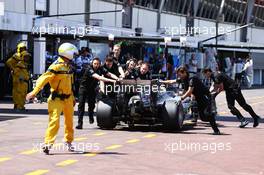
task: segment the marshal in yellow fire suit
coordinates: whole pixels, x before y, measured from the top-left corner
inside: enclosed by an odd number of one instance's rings
[[[12,76],[13,84],[12,94],[14,105],[14,109],[18,109],[18,105],[21,104],[19,95],[20,91],[19,88],[18,84],[19,86],[19,82],[18,79],[20,78],[16,76],[18,76],[17,71],[19,70],[16,70],[16,75],[15,73],[16,65],[21,61],[23,61],[23,58],[22,58],[20,53],[16,52],[18,53],[16,53],[11,57],[7,60],[6,65],[10,68]]]
[[[63,111],[65,119],[64,120],[65,133],[64,138],[66,142],[71,143],[73,140],[73,124],[74,102],[74,98],[72,88],[73,79],[73,75],[70,67],[62,58],[58,58],[58,60],[53,63],[49,68],[46,73],[40,76],[37,81],[36,86],[32,92],[35,96],[48,82],[51,87],[51,94],[48,101],[49,124],[46,131],[45,140],[45,145],[53,145],[55,141],[57,133],[59,129],[60,116]]]
[[[22,103],[22,101],[21,98],[19,94],[21,93],[19,86],[20,82],[17,80],[19,79],[18,74],[15,74],[15,69],[18,62],[23,61],[22,52],[25,52],[27,47],[25,42],[19,42],[17,46],[17,51],[12,57],[7,60],[6,64],[11,70],[12,77],[13,81],[13,86],[12,93],[14,105],[14,109],[24,109],[21,104],[25,101],[25,98]]]
[[[13,85],[15,85],[15,87],[13,87],[13,98],[15,102],[16,106],[16,108],[20,110],[25,109],[24,104],[25,106],[25,101],[28,90],[28,82],[30,78],[29,67],[29,61],[30,55],[27,51],[23,51],[21,54],[21,56],[22,60],[20,61],[14,66],[13,71]]]

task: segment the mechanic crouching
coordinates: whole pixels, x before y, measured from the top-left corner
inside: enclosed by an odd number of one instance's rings
[[[212,128],[214,132],[213,134],[216,135],[220,135],[220,132],[218,128],[213,114],[211,113],[210,108],[210,100],[211,96],[209,91],[208,89],[202,82],[199,78],[195,76],[190,78],[189,75],[187,68],[182,66],[183,67],[180,67],[176,70],[177,76],[184,84],[186,91],[181,97],[181,101],[188,97],[192,95],[194,96],[196,100],[200,118],[204,121],[209,121]],[[177,80],[169,80],[161,82],[171,84],[177,82]]]
[[[103,67],[101,66],[101,62],[99,58],[95,57],[92,61],[90,66],[86,69],[85,70],[83,75],[81,79],[79,91],[79,95],[78,116],[78,124],[75,129],[82,129],[83,127],[83,118],[85,111],[85,103],[88,98],[88,110],[89,120],[90,124],[94,123],[94,111],[96,99],[96,97],[99,81],[115,83],[118,79],[119,78],[115,75],[109,72]],[[111,78],[111,79],[103,77],[106,76]]]

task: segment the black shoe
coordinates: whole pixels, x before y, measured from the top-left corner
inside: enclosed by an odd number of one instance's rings
[[[191,122],[197,122],[198,118],[198,115],[196,113],[192,113],[190,117]]]
[[[241,128],[243,128],[249,124],[249,121],[248,120],[244,120],[240,122],[242,123],[238,126]]]
[[[219,130],[215,130],[213,134],[214,135],[221,135],[221,132]]]
[[[49,155],[49,152],[51,148],[51,147],[52,146],[46,145],[42,147],[43,151],[46,155]]]
[[[254,122],[253,127],[257,127],[258,126],[260,121],[260,117],[256,117],[255,119],[254,117]]]
[[[94,123],[94,117],[93,116],[89,116],[89,123],[92,124]]]
[[[94,118],[93,114],[95,114],[93,112],[89,112],[88,116],[89,114],[89,123],[92,124],[94,123]]]
[[[196,117],[196,116],[192,118],[191,121],[193,125],[197,125],[198,117]]]
[[[78,123],[77,127],[76,125],[76,129],[83,129],[83,125],[81,123]]]

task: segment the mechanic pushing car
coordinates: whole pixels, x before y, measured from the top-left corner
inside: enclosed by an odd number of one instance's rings
[[[233,115],[236,115],[238,119],[241,123],[238,127],[243,128],[250,123],[249,122],[249,121],[245,119],[243,115],[240,112],[235,106],[235,101],[237,101],[239,105],[251,115],[254,121],[253,127],[257,127],[259,124],[260,117],[256,114],[250,105],[246,103],[246,101],[241,91],[241,90],[240,86],[236,83],[236,81],[232,79],[225,74],[220,72],[215,75],[217,76],[214,76],[211,69],[210,68],[206,68],[203,72],[206,78],[209,78],[210,76],[215,83],[215,90],[218,95],[221,91],[226,91],[226,98],[228,107]]]
[[[137,79],[144,80],[151,80],[151,74],[149,68],[149,64],[145,62],[143,62],[140,67],[138,71],[137,70],[136,74],[135,78]]]
[[[100,81],[106,82],[110,82],[115,83],[119,78],[115,75],[109,72],[102,66],[101,67],[101,62],[99,58],[97,57],[92,60],[91,66],[88,67],[84,72],[84,74],[81,80],[79,92],[79,96],[78,115],[78,124],[75,129],[82,129],[83,127],[83,118],[85,110],[85,103],[87,98],[88,100],[88,110],[89,120],[90,124],[94,123],[94,111],[96,99],[96,94],[97,94],[96,90]],[[111,78],[113,79],[106,78],[103,76],[107,76]]]
[[[182,66],[183,67],[180,67],[176,70],[177,76],[184,84],[185,89],[185,93],[181,96],[181,100],[183,100],[188,97],[192,96],[193,94],[196,100],[200,118],[204,121],[209,121],[214,132],[213,134],[215,135],[219,135],[221,134],[217,126],[214,115],[211,113],[210,108],[211,108],[210,103],[211,96],[209,91],[207,87],[203,84],[201,80],[197,77],[196,76],[189,78],[189,73],[186,67]],[[162,83],[169,84],[177,83],[178,80],[165,80],[167,81],[162,81]]]

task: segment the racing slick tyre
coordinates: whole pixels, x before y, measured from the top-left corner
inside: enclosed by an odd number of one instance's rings
[[[165,129],[174,130],[181,130],[183,125],[184,118],[185,116],[183,108],[182,103],[178,103],[174,101],[165,101],[164,105],[163,105],[162,109],[163,125]]]
[[[114,105],[112,101],[107,99],[108,100],[100,100],[97,105],[97,125],[102,129],[112,129],[116,127],[117,122],[115,122],[113,118],[112,111],[113,105]]]

